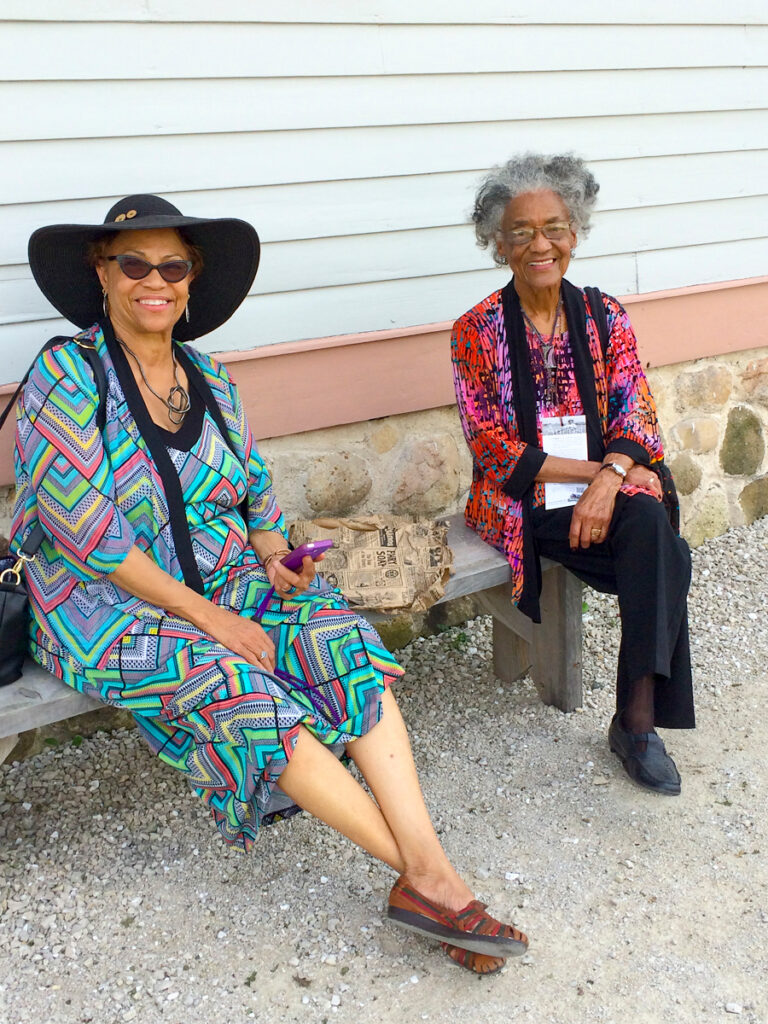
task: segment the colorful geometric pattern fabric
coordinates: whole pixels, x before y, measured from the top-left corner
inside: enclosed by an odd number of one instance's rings
[[[98,397],[90,372],[74,340],[48,351],[38,360],[19,404],[15,458],[18,490],[12,530],[14,548],[39,520],[47,537],[26,575],[33,615],[30,634],[32,657],[74,688],[131,712],[150,747],[162,760],[183,772],[209,808],[225,840],[248,850],[260,826],[298,811],[278,786],[302,725],[341,757],[346,743],[368,731],[379,720],[381,692],[401,671],[369,624],[349,610],[340,595],[318,578],[307,592],[285,602],[273,596],[260,620],[276,647],[276,674],[261,671],[189,623],[119,589],[109,577],[134,544],[177,579],[183,579],[170,528],[168,504],[160,479],[131,413],[98,327],[79,337],[95,345],[104,363],[108,384],[104,435],[96,425]],[[200,412],[199,436],[175,449],[171,434],[166,447],[180,480],[194,553],[208,599],[241,614],[252,614],[270,589],[267,577],[250,544],[238,506],[248,492],[249,528],[285,531],[268,473],[252,439],[235,386],[219,363],[185,346],[211,388],[232,436],[225,439],[207,410]]]
[[[484,540],[505,554],[513,572],[512,599],[517,604],[523,592],[523,503],[507,494],[503,489],[528,446],[521,440],[513,397],[512,374],[506,334],[501,289],[471,309],[454,323],[451,343],[455,392],[464,435],[473,458],[473,475],[464,519]],[[637,443],[648,452],[651,464],[663,458],[655,405],[637,353],[636,339],[627,313],[614,297],[603,295],[610,335],[607,359],[603,358],[599,332],[585,294],[586,330],[593,367],[600,425],[606,445],[621,438]],[[537,413],[538,447],[542,447],[540,408]],[[541,487],[535,487],[536,501],[542,501]]]

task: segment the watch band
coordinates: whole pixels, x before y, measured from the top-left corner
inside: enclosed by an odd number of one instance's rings
[[[602,463],[600,471],[607,469],[609,469],[619,476],[623,481],[627,475],[627,470],[617,462],[609,461]]]

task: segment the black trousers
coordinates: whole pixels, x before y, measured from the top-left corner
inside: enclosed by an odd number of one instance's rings
[[[687,596],[691,575],[690,551],[686,542],[676,535],[669,523],[663,504],[644,494],[628,496],[619,492],[607,539],[603,543],[571,551],[568,538],[573,508],[549,510],[534,509],[532,515],[534,537],[539,554],[561,564],[594,589],[618,595],[622,632],[617,671],[617,711],[627,706],[633,682],[648,674],[655,675],[655,725],[667,728],[695,728],[687,613]]]

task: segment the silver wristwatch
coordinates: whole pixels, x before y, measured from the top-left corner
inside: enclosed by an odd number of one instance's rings
[[[627,470],[617,462],[611,461],[602,463],[600,471],[607,469],[611,470],[624,480],[627,475]]]

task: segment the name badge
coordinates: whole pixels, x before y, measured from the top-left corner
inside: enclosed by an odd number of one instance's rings
[[[543,449],[549,455],[559,457],[586,461],[588,457],[586,419],[584,415],[572,416],[547,416],[542,418]],[[545,487],[545,506],[548,510],[575,505],[588,486],[586,483],[554,483],[546,482]]]

